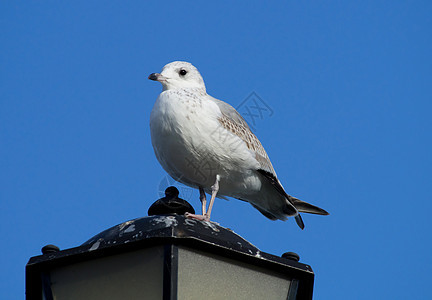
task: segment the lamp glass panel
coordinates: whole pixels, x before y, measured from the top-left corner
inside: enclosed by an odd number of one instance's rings
[[[260,300],[265,299],[287,299],[290,283],[290,279],[282,274],[264,268],[216,255],[190,249],[183,247],[179,247],[178,280],[178,300],[195,299],[205,299],[209,300],[216,299]]]
[[[54,299],[60,299],[64,300],[71,299],[90,299],[94,300],[101,299],[143,299],[143,294],[148,299],[162,299],[163,291],[163,258],[164,254],[163,247],[153,247],[128,253],[115,255],[78,263],[62,267],[55,269],[50,272],[51,282],[51,287]]]

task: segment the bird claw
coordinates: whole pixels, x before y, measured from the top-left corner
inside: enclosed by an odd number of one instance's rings
[[[206,215],[202,215],[192,214],[188,212],[186,212],[185,215],[186,218],[199,220],[202,221],[210,221],[210,218]]]

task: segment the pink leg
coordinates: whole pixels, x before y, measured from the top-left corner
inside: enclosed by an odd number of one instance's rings
[[[200,186],[199,185],[200,199],[200,200],[202,204],[202,215],[193,214],[186,212],[185,215],[188,218],[190,218],[204,221],[208,221],[209,219],[206,215],[206,196],[204,191],[202,187]]]
[[[202,214],[203,216],[206,215],[206,197],[205,192],[201,186],[199,188],[200,196],[200,200],[202,204]]]
[[[219,190],[219,186],[220,176],[218,175],[216,175],[216,179],[215,184],[211,187],[212,189],[212,195],[210,201],[209,207],[206,215],[208,219],[209,221],[212,209],[214,202],[214,201]]]
[[[219,189],[220,176],[216,174],[216,179],[215,183],[211,188],[212,190],[212,194],[207,212],[205,211],[206,205],[206,198],[204,190],[200,187],[199,186],[200,194],[200,199],[202,203],[202,215],[199,215],[187,213],[185,215],[187,218],[191,218],[200,220],[205,221],[209,221],[213,205]]]

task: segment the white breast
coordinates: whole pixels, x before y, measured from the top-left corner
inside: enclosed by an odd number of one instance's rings
[[[253,154],[246,146],[242,140],[221,126],[218,120],[221,115],[219,107],[212,101],[206,100],[206,94],[200,95],[189,93],[184,90],[169,90],[161,93],[158,98],[151,113],[150,124],[152,143],[157,158],[165,170],[175,179],[188,185],[195,187],[199,185],[208,190],[215,180],[216,173],[221,176],[220,194],[231,196],[239,196],[228,194],[223,191],[238,191],[242,194],[259,190],[261,184],[255,174],[258,164]]]

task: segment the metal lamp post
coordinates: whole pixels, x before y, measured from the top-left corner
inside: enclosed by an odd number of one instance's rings
[[[210,299],[312,299],[314,274],[310,266],[299,262],[296,253],[285,253],[281,258],[261,251],[244,239],[230,230],[214,223],[188,219],[183,216],[186,211],[193,212],[193,208],[185,201],[178,197],[178,189],[171,187],[166,190],[166,197],[158,200],[149,209],[149,216],[125,222],[103,231],[80,246],[60,251],[56,246],[48,245],[42,249],[43,255],[32,257],[26,267],[26,295],[27,299]]]

